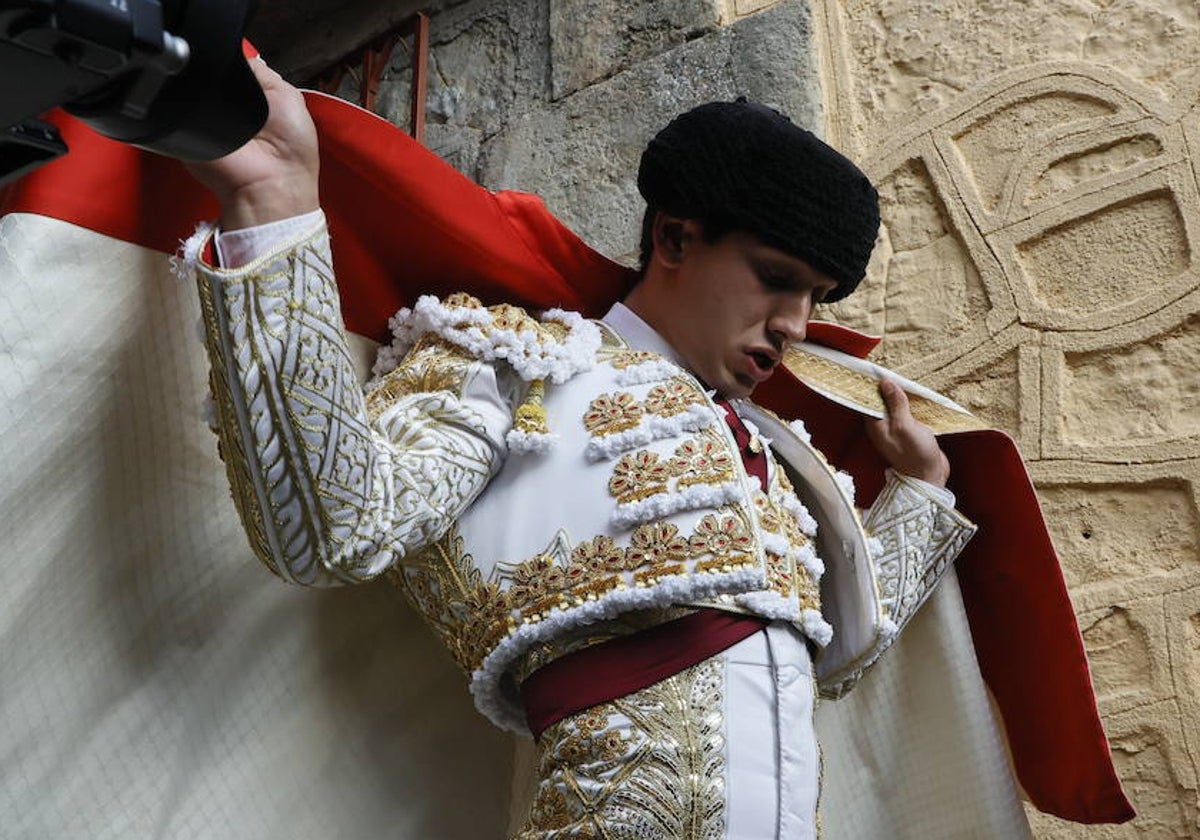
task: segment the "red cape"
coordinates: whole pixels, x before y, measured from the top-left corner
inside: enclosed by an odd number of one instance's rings
[[[506,301],[537,309],[555,306],[600,316],[635,280],[634,273],[597,253],[556,219],[536,196],[513,192],[494,193],[479,187],[388,122],[331,97],[307,95],[321,137],[321,195],[330,226],[346,324],[354,332],[385,341],[387,317],[419,295],[468,291],[488,303]],[[1135,815],[1119,784],[1095,702],[1084,649],[1060,567],[1027,472],[1012,440],[998,430],[945,434],[940,440],[953,465],[953,488],[961,508],[981,529],[956,563],[981,671],[1001,710],[1020,783],[1038,809],[1079,823],[1123,822]],[[214,201],[174,162],[104,139],[63,113],[51,115],[73,151],[0,191],[0,213],[27,212],[49,216],[145,247],[173,253],[198,222],[218,215]],[[818,395],[783,368],[756,393],[756,400],[787,418],[803,417],[816,445],[838,466],[853,473],[865,504],[881,489],[883,463],[863,437],[863,417]],[[833,325],[813,324],[808,338],[863,357],[877,341]]]

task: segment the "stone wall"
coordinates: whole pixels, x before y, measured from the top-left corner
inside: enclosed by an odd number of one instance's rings
[[[536,192],[565,221],[606,254],[630,258],[635,251],[643,206],[633,181],[641,151],[651,136],[674,115],[701,102],[743,95],[772,103],[809,125],[821,123],[820,87],[816,57],[805,45],[813,44],[812,17],[806,2],[772,4],[747,0],[682,0],[630,3],[613,0],[471,0],[435,7],[431,25],[431,66],[425,143],[464,172],[492,189],[512,188]],[[411,75],[409,54],[398,47],[380,90],[379,113],[407,126]],[[340,94],[356,98],[356,81],[348,77]]]
[[[702,100],[745,94],[777,105],[859,159],[882,189],[884,228],[869,277],[860,292],[825,316],[886,337],[879,361],[944,391],[1017,438],[1030,463],[1072,589],[1118,767],[1141,815],[1129,826],[1089,830],[1033,815],[1041,838],[1190,837],[1200,830],[1197,784],[1200,755],[1200,336],[1200,280],[1192,261],[1200,208],[1192,150],[1199,144],[1200,13],[1190,0],[811,0],[661,0],[629,4],[610,0],[471,0],[441,5],[434,15],[428,143],[465,172],[491,188],[520,188],[540,193],[561,217],[612,257],[631,257],[641,208],[633,183],[637,157],[649,136],[672,115]],[[403,123],[408,93],[407,56],[398,54],[384,82],[381,110]]]
[[[1192,256],[1200,214],[1194,158],[1198,134],[1200,13],[1194,3],[1154,0],[1022,3],[980,0],[819,0],[814,7],[823,66],[827,135],[863,161],[883,193],[884,235],[864,291],[835,309],[838,321],[887,336],[881,361],[946,392],[1016,437],[1030,464],[1074,598],[1118,769],[1140,814],[1131,825],[1088,830],[1034,814],[1034,827],[1041,838],[1195,837],[1200,830],[1196,779],[1200,754],[1200,380],[1200,280]]]

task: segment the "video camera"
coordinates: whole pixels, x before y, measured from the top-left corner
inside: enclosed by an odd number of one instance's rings
[[[68,152],[56,128],[36,118],[58,105],[107,137],[186,160],[212,160],[240,147],[263,126],[268,104],[241,51],[242,34],[258,3],[254,0],[0,0],[0,185]]]

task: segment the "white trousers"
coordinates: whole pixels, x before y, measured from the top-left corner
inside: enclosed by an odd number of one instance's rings
[[[724,652],[726,679],[725,719],[727,766],[726,828],[728,840],[808,840],[817,836],[817,811],[820,777],[820,755],[814,731],[815,684],[809,651],[800,633],[788,623],[776,622]]]

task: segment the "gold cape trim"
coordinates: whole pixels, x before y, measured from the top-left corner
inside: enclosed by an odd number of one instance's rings
[[[785,350],[782,361],[785,367],[807,385],[826,396],[857,410],[879,414],[885,413],[885,405],[878,391],[878,380],[869,374],[808,351],[801,346],[792,346]],[[964,410],[956,410],[905,387],[913,417],[928,426],[937,434],[990,429],[988,424]],[[894,378],[903,388],[906,384],[900,377]],[[886,369],[876,367],[882,374]]]

